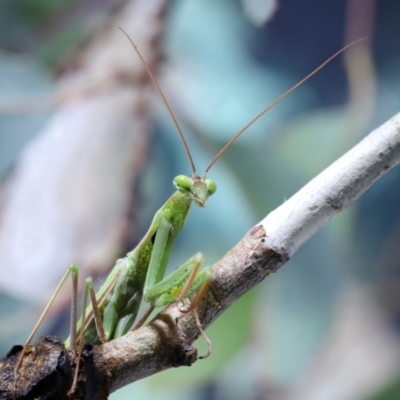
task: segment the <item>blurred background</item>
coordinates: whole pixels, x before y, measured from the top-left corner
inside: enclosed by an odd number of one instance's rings
[[[208,176],[217,181],[218,190],[205,209],[193,208],[169,262],[172,270],[197,251],[203,251],[208,266],[224,255],[250,228],[370,132],[398,112],[400,105],[400,9],[397,3],[368,0],[305,1],[231,0],[133,0],[56,0],[3,0],[0,6],[0,170],[2,184],[0,202],[0,352],[4,355],[13,344],[24,342],[65,269],[75,261],[81,266],[81,281],[90,274],[99,286],[117,258],[131,250],[145,233],[154,214],[174,190],[171,181],[176,174],[191,174],[189,162],[169,117],[127,39],[116,27],[121,26],[133,39],[156,74],[187,138],[200,174],[220,148],[257,113],[347,43],[362,37],[368,37],[333,61],[250,128],[213,167]],[[170,370],[129,386],[111,395],[111,399],[184,399],[387,400],[400,398],[400,189],[400,170],[396,168],[307,242],[282,269],[237,302],[207,330],[214,349],[212,357],[189,368]],[[69,329],[70,287],[65,287],[40,332],[66,337]],[[206,347],[199,339],[200,353]]]

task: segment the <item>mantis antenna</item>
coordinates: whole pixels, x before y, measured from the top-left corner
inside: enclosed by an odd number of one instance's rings
[[[297,83],[279,97],[259,113],[228,141],[227,143],[216,155],[205,170],[204,177],[205,177],[211,168],[232,144],[253,124],[266,113],[314,75],[327,64],[350,47],[367,38],[361,38],[345,46],[330,57]],[[148,74],[153,82],[163,101],[175,125],[180,136],[191,165],[193,173],[194,175],[196,172],[195,165],[186,140],[177,120],[169,104],[156,79],[137,47],[127,33],[120,27],[119,28],[127,37],[131,43],[142,62]]]
[[[118,27],[125,35],[131,43],[139,57],[146,70],[148,74],[155,86],[161,97],[163,102],[167,109],[179,134],[186,152],[188,156],[191,166],[193,174],[195,174],[196,170],[194,162],[185,137],[181,128],[164,94],[155,77],[151,71],[149,67],[139,51],[137,47],[127,33],[120,27]]]
[[[255,122],[276,105],[296,89],[310,78],[320,70],[327,64],[343,52],[350,47],[367,38],[361,38],[347,45],[337,52],[331,56],[325,61],[305,77],[279,97],[264,109],[257,115],[248,123],[237,133],[228,142],[217,154],[206,169],[205,176],[211,168],[216,162],[233,143]]]

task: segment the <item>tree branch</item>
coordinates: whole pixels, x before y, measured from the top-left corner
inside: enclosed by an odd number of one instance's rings
[[[351,204],[388,171],[400,163],[400,112],[368,136],[352,149],[315,178],[291,198],[275,210],[248,232],[244,238],[218,262],[212,268],[212,278],[209,291],[198,307],[199,316],[203,327],[207,327],[237,299],[281,266],[316,232],[335,215]],[[51,394],[57,389],[58,398],[84,398],[85,393],[94,399],[105,399],[112,392],[130,383],[166,369],[183,365],[190,365],[197,360],[197,350],[192,344],[199,334],[193,314],[182,315],[177,304],[172,304],[160,313],[147,325],[120,338],[99,346],[86,345],[83,356],[80,392],[72,397],[63,394],[68,390],[72,373],[68,364],[75,365],[74,353],[67,350],[57,338],[45,337],[38,341],[38,345],[27,350],[20,373],[19,384],[31,394],[39,387],[27,382],[28,374],[23,373],[25,366],[36,378],[40,375],[29,366],[43,369],[40,382],[49,383],[42,376],[48,377],[51,373],[55,375],[44,390]],[[0,365],[0,374],[3,380],[0,392],[0,399],[11,399],[14,379],[14,368],[20,348],[14,347]],[[29,357],[36,359],[41,357],[45,362],[28,361]]]
[[[260,221],[240,242],[212,267],[212,279],[209,292],[199,306],[200,319],[204,328],[208,327],[216,318],[236,300],[287,261],[305,242],[334,216],[350,205],[380,178],[400,163],[400,112],[370,134],[357,145],[321,173],[287,201]],[[199,335],[193,315],[182,316],[176,304],[168,307],[145,327],[96,348],[95,353],[95,363],[101,372],[108,373],[111,392],[127,384],[169,368],[181,365],[190,365],[196,358],[196,351],[191,344]]]

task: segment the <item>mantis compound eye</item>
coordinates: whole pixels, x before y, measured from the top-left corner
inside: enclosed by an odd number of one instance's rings
[[[188,192],[192,189],[193,183],[192,184],[192,179],[184,175],[180,175],[176,177],[175,177],[173,181],[174,186],[180,191],[183,192]]]
[[[216,191],[217,190],[217,186],[215,182],[215,181],[208,179],[206,180],[206,184],[209,196],[213,195]]]

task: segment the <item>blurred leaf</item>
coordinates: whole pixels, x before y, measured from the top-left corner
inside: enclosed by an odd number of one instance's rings
[[[54,0],[50,1],[46,0],[37,0],[33,1],[29,0],[24,0],[19,2],[19,11],[22,17],[28,22],[36,24],[42,22],[42,20],[50,17],[54,13],[65,7],[67,7],[79,0]]]
[[[284,126],[277,139],[277,148],[288,167],[299,174],[306,174],[307,178],[312,178],[336,159],[342,155],[352,147],[360,138],[354,136],[348,116],[346,107],[336,107],[334,108],[324,108],[320,110],[302,114],[296,118],[293,118]]]
[[[70,26],[50,39],[49,42],[46,42],[39,52],[40,56],[49,68],[53,68],[64,58],[75,49],[79,43],[82,43],[85,38],[87,38],[91,30],[84,21],[79,23],[74,26]]]
[[[398,379],[379,392],[372,396],[365,399],[366,400],[396,400],[400,399],[400,379]]]

